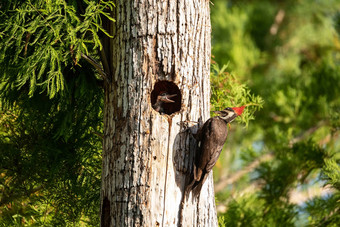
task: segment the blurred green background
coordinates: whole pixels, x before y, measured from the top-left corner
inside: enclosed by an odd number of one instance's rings
[[[243,84],[247,85],[253,94],[258,95],[264,100],[263,109],[255,113],[255,119],[249,122],[248,129],[234,124],[220,159],[214,169],[216,198],[221,226],[337,226],[340,222],[340,187],[339,147],[340,77],[340,44],[339,40],[340,16],[340,1],[280,0],[227,1],[215,0],[211,6],[213,60],[220,65],[228,64],[227,71]],[[213,75],[212,86],[224,90]],[[217,97],[213,95],[212,104],[218,105]]]
[[[233,123],[225,146],[214,170],[216,201],[220,226],[336,226],[340,221],[340,154],[339,150],[340,104],[340,0],[217,0],[211,2],[212,42],[212,67],[211,74],[212,96],[212,110],[252,102],[261,104],[264,108],[247,107],[245,118]],[[96,83],[92,67],[81,59],[80,64],[70,64],[78,59],[79,51],[91,51],[99,43],[75,39],[80,35],[91,32],[91,23],[83,23],[81,28],[77,27],[77,16],[87,22],[98,17],[94,1],[84,1],[82,7],[88,9],[85,17],[69,9],[67,26],[55,26],[60,30],[52,32],[43,25],[38,28],[34,21],[42,19],[35,15],[32,4],[36,7],[50,6],[46,11],[65,6],[60,0],[58,4],[42,1],[34,1],[22,11],[5,11],[12,7],[20,5],[21,1],[8,1],[12,3],[0,3],[0,39],[0,69],[2,73],[0,80],[0,226],[99,226],[99,197],[100,190],[102,114],[103,97],[102,90]],[[53,44],[43,57],[47,63],[57,56],[58,66],[39,64],[42,73],[47,69],[61,72],[66,83],[55,84],[66,87],[62,93],[54,92],[50,100],[47,91],[52,85],[37,81],[21,78],[19,91],[12,83],[17,79],[10,76],[17,70],[31,66],[26,62],[22,62],[15,53],[32,56],[32,61],[38,59],[45,49],[25,49],[27,37],[25,32],[20,33],[20,24],[31,23],[27,28],[32,34],[45,34],[51,39],[43,42],[52,43],[55,34],[66,34],[64,42],[74,45],[74,56],[68,45]],[[29,14],[32,21],[25,21],[15,13]],[[50,23],[65,23],[60,19],[52,18]],[[35,91],[35,81],[37,87],[43,86],[39,93]],[[78,10],[76,1],[68,1]]]

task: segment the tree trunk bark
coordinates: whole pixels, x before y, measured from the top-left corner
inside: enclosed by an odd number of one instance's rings
[[[217,226],[217,219],[214,198],[212,175],[211,174],[203,187],[199,198],[192,198],[191,193],[188,198],[183,199],[184,188],[191,171],[196,147],[195,142],[180,122],[204,120],[209,119],[210,101],[210,36],[211,30],[209,4],[209,0],[136,0],[132,1],[117,0],[113,15],[116,20],[113,29],[114,34],[112,56],[109,63],[114,70],[112,74],[112,83],[105,85],[104,134],[101,203],[101,226]],[[161,92],[177,95],[172,100],[176,102],[164,105],[164,113],[160,114],[152,106]]]

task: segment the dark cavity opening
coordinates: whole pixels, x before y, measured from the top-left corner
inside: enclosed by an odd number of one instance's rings
[[[176,112],[180,111],[181,107],[181,99],[182,101],[181,93],[178,87],[175,83],[168,81],[159,81],[155,83],[154,88],[151,93],[151,102],[153,109],[157,111],[161,114],[165,114],[169,115]],[[164,97],[166,96],[167,98]]]
[[[110,202],[106,196],[105,196],[103,200],[101,215],[101,227],[108,227],[112,226],[110,224],[111,219],[110,214]]]

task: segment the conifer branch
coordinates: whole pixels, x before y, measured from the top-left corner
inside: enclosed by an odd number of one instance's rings
[[[235,183],[238,180],[245,175],[252,171],[257,167],[264,161],[267,161],[273,159],[274,157],[272,153],[270,153],[262,156],[258,158],[242,169],[228,177],[221,178],[220,181],[216,184],[215,188],[215,192],[219,192],[223,190],[227,185]],[[324,120],[322,121],[321,121],[316,125],[310,128],[302,133],[296,137],[290,140],[289,145],[289,147],[291,147],[296,143],[300,142],[302,140],[306,137],[311,135],[312,134],[321,127],[327,124],[325,123],[328,123]]]
[[[92,131],[92,133],[99,137],[99,138],[104,139],[104,135],[103,134],[96,131]]]
[[[227,185],[235,183],[238,180],[245,175],[252,171],[262,163],[262,162],[270,160],[274,158],[274,155],[270,153],[262,156],[250,163],[249,165],[235,173],[228,177],[226,177],[218,182],[215,187],[215,192],[219,192],[223,190]]]
[[[309,187],[305,190],[303,191],[301,191],[297,189],[290,191],[289,196],[289,200],[291,203],[301,205],[305,202],[315,197],[319,197],[324,196],[328,194],[331,194],[335,192],[335,189],[328,185],[324,186],[326,187],[321,187],[317,186]]]
[[[328,186],[324,186],[326,187],[310,187],[308,188],[304,191],[300,191],[297,189],[290,191],[289,196],[289,202],[293,204],[301,205],[307,201],[317,197],[325,196],[325,195],[334,193],[335,191],[334,189]],[[259,186],[258,182],[254,182],[240,192],[238,191],[235,193],[240,194],[248,194],[260,190],[260,186]],[[217,211],[221,213],[225,213],[228,208],[226,204],[228,204],[228,202],[224,203],[220,203],[217,207]],[[233,193],[231,197],[238,197],[234,194]]]
[[[270,34],[272,35],[276,35],[281,24],[285,16],[285,11],[282,9],[280,9],[276,15],[275,18],[275,20],[270,29]]]
[[[102,48],[100,49],[99,50],[100,56],[102,63],[103,66],[105,71],[106,72],[110,75],[112,75],[112,73],[109,66],[106,55],[103,48]]]
[[[104,71],[102,68],[93,58],[82,53],[81,52],[81,56],[92,65],[95,67],[95,68],[99,73],[104,80],[104,81],[108,83],[110,82],[108,76]]]
[[[311,135],[320,128],[326,125],[327,123],[327,121],[325,120],[321,120],[323,121],[320,121],[314,126],[310,128],[305,131],[304,131],[299,135],[296,137],[290,140],[289,145],[291,147],[296,143],[300,142],[302,140],[307,137]]]

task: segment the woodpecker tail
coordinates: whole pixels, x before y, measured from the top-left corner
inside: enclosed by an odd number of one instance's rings
[[[197,180],[195,179],[193,173],[190,177],[190,180],[186,187],[185,192],[186,198],[188,198],[189,193],[192,192],[192,197],[199,197],[201,190],[202,187],[208,175],[207,173],[203,172],[200,178],[200,179]]]

